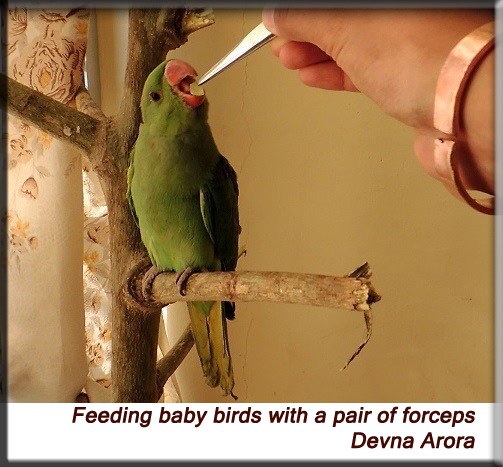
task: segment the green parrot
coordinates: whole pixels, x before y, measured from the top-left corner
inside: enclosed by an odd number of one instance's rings
[[[145,297],[150,295],[152,282],[157,274],[164,271],[175,271],[180,294],[184,295],[186,283],[191,274],[198,271],[233,271],[238,261],[238,238],[240,231],[238,208],[238,188],[236,174],[227,159],[219,153],[208,123],[208,104],[203,92],[192,91],[197,74],[191,66],[179,60],[169,60],[162,63],[152,71],[145,83],[141,100],[142,121],[137,139],[130,155],[127,195],[135,221],[140,229],[142,240],[149,254],[152,266],[145,276],[142,286]],[[220,386],[222,393],[236,398],[232,391],[234,383],[226,320],[234,318],[234,302],[187,302],[196,347],[206,381],[212,387]]]

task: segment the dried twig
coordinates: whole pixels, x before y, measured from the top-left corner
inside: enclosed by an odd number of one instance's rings
[[[194,344],[194,340],[190,325],[189,325],[174,346],[169,351],[169,352],[160,359],[157,364],[157,376],[158,388],[162,393],[162,389],[168,380],[180,365],[188,354]]]
[[[356,278],[348,276],[340,277],[297,273],[236,271],[228,272],[197,273],[192,275],[188,281],[185,296],[181,296],[175,283],[175,273],[162,273],[155,278],[152,289],[155,306],[161,306],[178,301],[198,301],[213,300],[271,302],[277,302],[321,306],[340,309],[364,311],[370,309],[370,305],[381,298],[375,293],[366,275]],[[136,279],[134,283],[139,284],[140,280]],[[139,292],[134,295],[139,296]]]
[[[372,326],[371,305],[381,298],[370,283],[371,271],[369,265],[365,263],[347,276],[341,277],[293,273],[267,272],[245,272],[247,271],[198,273],[191,276],[187,284],[186,295],[181,296],[175,283],[175,273],[160,273],[155,279],[152,286],[153,302],[149,305],[157,307],[180,301],[216,300],[241,301],[261,301],[322,306],[340,309],[363,311],[366,327],[366,337],[341,370],[345,370],[360,353],[369,341],[372,334]],[[161,388],[182,362],[194,343],[189,327],[174,347],[158,363],[158,382]],[[132,270],[129,284],[128,293],[137,298],[141,297],[140,287],[141,279],[146,268],[146,264],[140,264]]]

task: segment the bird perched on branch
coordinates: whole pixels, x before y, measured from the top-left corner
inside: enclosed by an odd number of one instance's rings
[[[227,160],[218,151],[208,123],[208,103],[202,90],[195,85],[196,72],[190,65],[179,60],[167,60],[153,70],[145,82],[141,100],[142,125],[130,156],[127,193],[133,216],[140,230],[142,240],[149,254],[152,266],[145,276],[142,289],[145,296],[150,296],[152,283],[157,274],[164,271],[175,271],[180,294],[184,295],[187,281],[191,274],[198,271],[231,271],[235,269],[238,257],[238,238],[240,231],[238,209],[238,190],[236,173]],[[220,386],[223,394],[235,397],[232,391],[234,382],[226,320],[234,318],[234,304],[229,302],[188,302],[192,330],[198,354],[207,383],[212,387]]]

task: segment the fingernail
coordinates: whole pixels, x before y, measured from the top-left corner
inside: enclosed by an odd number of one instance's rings
[[[275,25],[274,16],[275,9],[273,8],[267,8],[263,10],[262,16],[262,20],[267,29],[274,34],[278,34],[277,33]]]

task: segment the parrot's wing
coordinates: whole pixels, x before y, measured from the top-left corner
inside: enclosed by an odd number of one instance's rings
[[[222,270],[231,271],[235,269],[238,257],[238,239],[241,229],[239,224],[238,199],[239,194],[236,173],[226,158],[220,155],[219,160],[213,172],[213,176],[200,192],[201,211],[206,228],[214,244],[216,256],[220,259]]]
[[[139,228],[139,221],[136,212],[132,196],[131,188],[132,180],[134,173],[134,162],[135,146],[133,146],[130,155],[129,166],[127,176],[127,196],[130,207],[135,223]]]

